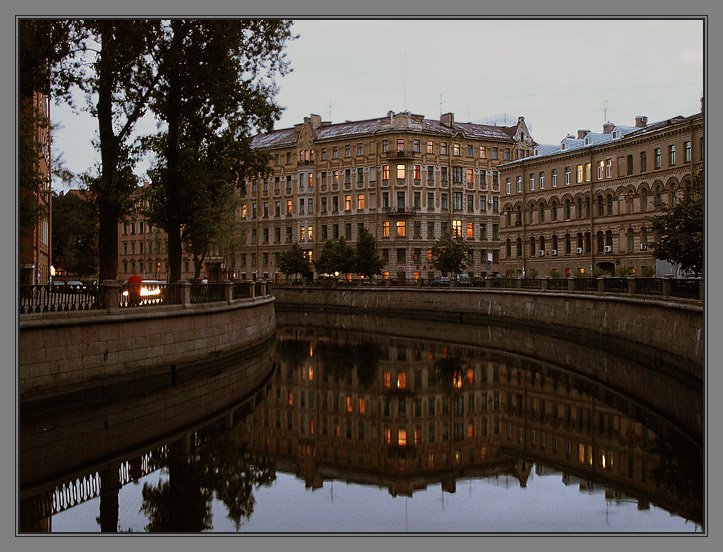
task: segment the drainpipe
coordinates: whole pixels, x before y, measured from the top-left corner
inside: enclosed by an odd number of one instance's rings
[[[590,198],[590,213],[589,211],[590,219],[590,260],[591,264],[590,268],[592,277],[595,265],[594,228],[594,203],[592,169],[593,157],[593,153],[591,150],[589,159],[590,165],[590,182],[589,186]]]

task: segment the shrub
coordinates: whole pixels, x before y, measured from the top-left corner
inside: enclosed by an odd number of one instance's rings
[[[516,270],[512,268],[508,268],[505,272],[505,276],[508,278],[512,278],[515,277],[516,273]]]
[[[562,277],[562,275],[558,270],[554,269],[553,269],[550,274],[550,277],[554,279],[558,279]]]
[[[656,275],[656,271],[655,267],[645,266],[643,266],[641,272],[642,277],[647,278],[655,277]]]
[[[536,269],[530,269],[528,273],[529,278],[535,279],[538,277],[539,273]]]

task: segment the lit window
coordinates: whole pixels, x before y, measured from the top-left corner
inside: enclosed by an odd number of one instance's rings
[[[387,238],[389,237],[390,225],[389,221],[385,221],[384,223],[383,221],[383,230],[382,237]]]
[[[583,165],[582,164],[578,165],[577,164],[576,180],[577,184],[583,182]]]
[[[300,229],[300,241],[305,241],[306,237],[306,230],[305,226],[301,226]]]
[[[357,201],[357,209],[359,210],[363,210],[364,208],[364,194],[358,194]]]
[[[350,211],[351,209],[351,195],[345,195],[345,211]]]
[[[351,396],[347,396],[346,399],[346,409],[348,413],[351,413],[352,411],[352,398]]]
[[[402,428],[401,427],[398,431],[398,445],[401,446],[406,446],[407,443],[406,438],[406,429]]]
[[[398,373],[397,387],[400,389],[406,389],[407,385],[407,383],[406,372],[402,371]]]
[[[461,238],[462,234],[461,235],[462,229],[462,221],[460,220],[453,220],[452,223],[452,237],[455,238]]]
[[[427,144],[426,149],[427,153],[432,154],[433,152],[433,142],[431,141],[427,141]]]
[[[397,151],[399,152],[403,152],[405,149],[405,143],[404,139],[398,139],[397,142]]]
[[[453,146],[453,155],[456,156],[460,156],[460,144],[458,143],[454,143]]]
[[[359,413],[361,414],[365,414],[365,399],[363,398],[359,398],[358,401]]]
[[[398,164],[397,167],[397,179],[401,180],[405,179],[406,173],[406,165],[402,164]]]
[[[389,165],[383,165],[382,170],[383,181],[384,180],[388,180],[389,178]]]
[[[586,182],[590,182],[591,180],[591,163],[586,163],[585,168],[585,180]]]
[[[421,166],[419,165],[414,165],[414,177],[413,175],[414,180],[420,180],[421,178]]]
[[[604,161],[599,161],[597,165],[597,177],[598,179],[602,179],[604,175]]]
[[[479,147],[479,157],[484,159],[485,157],[486,159],[486,147],[482,145],[480,146]]]
[[[406,222],[404,221],[399,221],[396,224],[397,237],[406,237]]]
[[[308,228],[308,239],[309,241],[313,241],[313,225],[309,225]]]
[[[472,222],[468,222],[467,225],[467,239],[473,239],[474,237],[474,225]]]

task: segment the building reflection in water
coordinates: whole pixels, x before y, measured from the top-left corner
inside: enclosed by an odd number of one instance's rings
[[[126,475],[125,482],[162,468],[168,477],[143,484],[141,512],[147,518],[146,531],[189,532],[213,530],[212,498],[222,501],[237,531],[254,514],[254,490],[272,483],[278,473],[291,473],[304,480],[306,488],[319,489],[326,482],[342,481],[385,488],[393,496],[407,497],[434,484],[453,494],[459,481],[486,478],[513,478],[524,488],[533,469],[537,475],[560,472],[563,484],[578,486],[581,491],[604,492],[608,503],[635,501],[641,510],[652,504],[702,526],[704,518],[704,472],[701,440],[682,428],[678,420],[660,414],[617,388],[570,369],[500,349],[349,330],[281,325],[272,376],[253,400],[234,406],[213,421],[179,433],[149,452],[155,460],[141,469],[142,455],[124,460],[120,468],[136,467],[135,474]],[[117,464],[98,470],[101,480],[100,529],[113,531],[118,525],[118,488],[124,483],[112,474]],[[27,506],[23,527],[30,531],[50,530],[49,522],[33,518]],[[45,504],[53,491],[45,489]]]

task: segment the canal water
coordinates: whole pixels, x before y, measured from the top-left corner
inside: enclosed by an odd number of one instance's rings
[[[521,328],[467,324],[453,321],[278,312],[278,343],[264,351],[145,395],[66,412],[37,413],[20,420],[20,531],[63,533],[128,532],[323,533],[687,533],[704,531],[703,388],[668,368],[662,372],[648,357],[624,358],[584,342]],[[248,373],[249,363],[268,375],[250,390],[234,380],[234,373]],[[224,405],[206,408],[192,397],[227,395]],[[195,419],[173,426],[184,403]],[[66,445],[82,432],[84,446]],[[121,444],[118,450],[107,449],[104,439]]]

